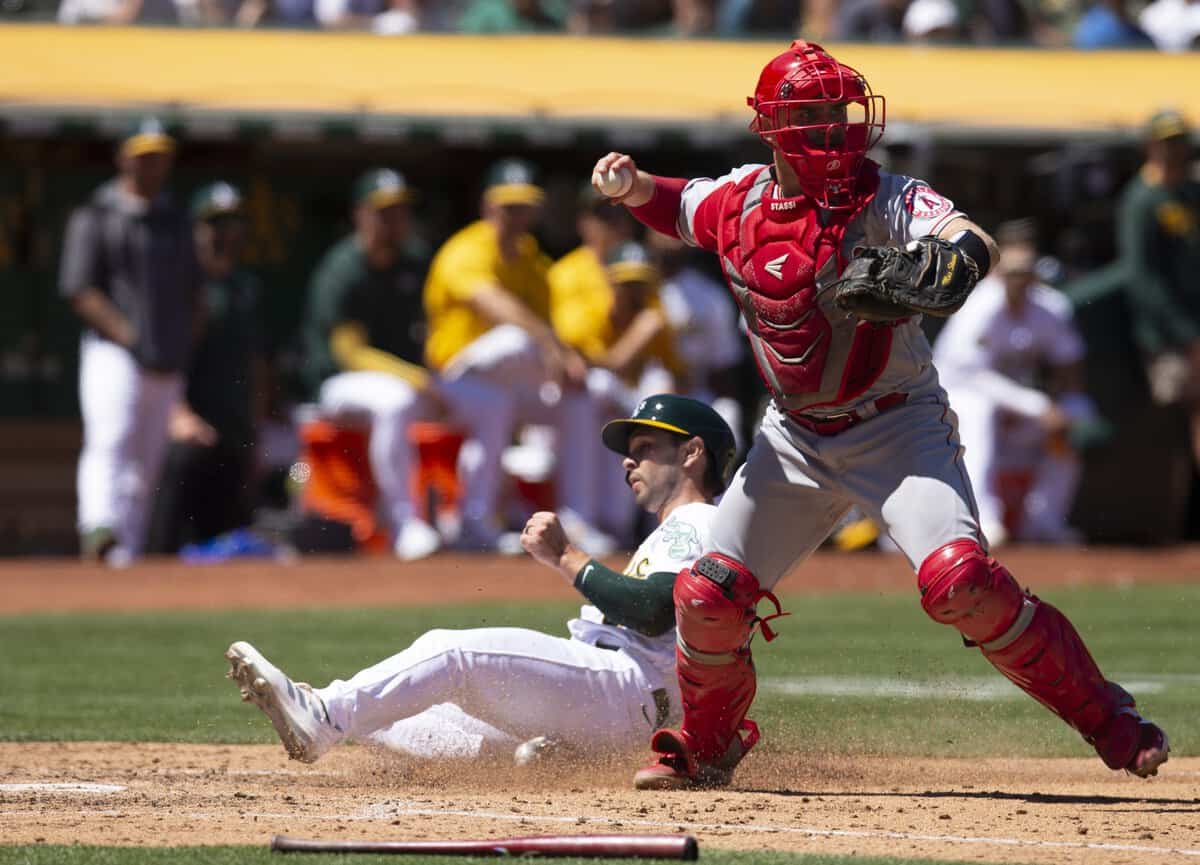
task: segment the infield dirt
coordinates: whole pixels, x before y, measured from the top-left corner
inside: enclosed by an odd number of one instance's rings
[[[341,747],[311,767],[289,762],[279,747],[88,743],[0,744],[0,761],[21,784],[96,784],[119,790],[0,789],[0,836],[8,843],[86,843],[120,845],[266,844],[272,834],[341,839],[405,840],[491,838],[583,833],[690,833],[699,839],[702,850],[717,848],[923,857],[990,862],[1069,863],[1100,865],[1180,861],[1200,854],[1199,758],[1172,760],[1157,779],[1146,782],[1103,770],[1093,760],[956,760],[840,758],[835,762],[817,755],[756,753],[747,758],[734,790],[694,793],[640,793],[629,789],[630,770],[642,757],[525,770],[493,765],[418,764],[366,747]]]

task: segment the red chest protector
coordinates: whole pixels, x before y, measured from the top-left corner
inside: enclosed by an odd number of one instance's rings
[[[808,198],[771,198],[776,186],[768,169],[746,176],[733,187],[722,206],[718,242],[725,277],[746,318],[750,331],[750,341],[761,376],[782,408],[789,410],[847,402],[864,393],[882,372],[889,355],[893,328],[848,322],[830,323],[817,303],[815,277],[834,255],[838,273],[845,267],[840,252],[847,226],[871,203],[879,186],[878,165],[865,159],[852,209],[825,212],[826,224],[821,224],[818,210]]]

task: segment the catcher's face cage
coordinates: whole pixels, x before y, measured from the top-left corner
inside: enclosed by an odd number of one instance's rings
[[[756,112],[750,128],[795,171],[804,192],[826,209],[844,209],[853,206],[854,183],[866,152],[880,140],[886,123],[885,97],[872,93],[868,83],[859,73],[809,45],[795,60],[779,70],[778,59],[765,69],[755,95],[746,101]]]

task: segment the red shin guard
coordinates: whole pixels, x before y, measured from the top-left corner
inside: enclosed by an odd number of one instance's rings
[[[923,562],[918,573],[923,608],[936,621],[954,626],[971,643],[979,646],[986,658],[1008,679],[1074,727],[1089,740],[1103,734],[1124,707],[1133,705],[1133,699],[1123,689],[1105,679],[1073,626],[1056,608],[1021,590],[1009,572],[988,556],[975,541],[963,539],[942,546]],[[1132,756],[1136,737],[1132,735],[1128,748],[1115,743],[1111,754],[1100,754],[1112,768],[1122,768]]]
[[[761,625],[766,640],[775,636],[756,613],[757,602],[766,596],[780,609],[773,595],[760,589],[757,579],[742,564],[719,554],[708,554],[697,561],[693,567],[679,572],[674,588],[678,636],[677,665],[683,704],[683,721],[678,734],[692,758],[705,764],[724,758],[737,736],[756,693],[756,677],[749,644],[757,625]],[[738,757],[754,743],[744,742]]]

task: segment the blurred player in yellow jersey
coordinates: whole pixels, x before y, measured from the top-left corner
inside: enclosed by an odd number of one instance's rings
[[[508,398],[503,410],[491,409],[487,420],[507,440],[518,425],[528,423],[548,425],[556,430],[556,486],[559,508],[584,546],[601,553],[612,546],[611,538],[594,529],[599,497],[600,455],[592,440],[603,415],[586,390],[588,365],[578,351],[563,344],[549,323],[550,292],[547,275],[550,264],[531,231],[540,215],[543,194],[530,163],[506,158],[489,170],[483,194],[482,218],[454,234],[435,254],[423,292],[429,330],[426,346],[427,363],[446,381],[480,381],[503,391]],[[493,545],[501,532],[498,522],[486,527],[477,520],[471,546]],[[500,475],[500,454],[486,448],[476,457],[484,463],[483,471]]]
[[[559,340],[579,351],[591,367],[610,371],[620,382],[634,390],[621,408],[630,410],[636,402],[636,391],[655,392],[672,389],[661,371],[648,389],[638,387],[642,374],[654,368],[675,375],[678,365],[666,318],[658,298],[659,275],[642,246],[632,242],[632,220],[624,209],[614,207],[590,188],[581,196],[577,226],[582,244],[550,267],[550,319]],[[595,396],[597,375],[589,374],[589,384]]]
[[[555,332],[563,342],[574,347],[591,362],[602,356],[611,341],[608,335],[607,316],[612,303],[613,292],[605,272],[605,262],[610,253],[621,244],[633,238],[634,221],[624,208],[615,207],[588,186],[577,199],[576,229],[581,241],[580,245],[553,264],[548,273],[550,292],[550,316]]]
[[[579,351],[589,364],[587,383],[588,391],[606,413],[629,413],[642,395],[674,390],[676,362],[667,321],[658,298],[659,276],[643,247],[631,241],[633,222],[624,209],[614,207],[590,188],[580,197],[577,227],[582,244],[553,265],[549,272],[551,322],[560,340]],[[609,455],[600,452],[598,520],[604,529],[620,538],[629,534],[635,513],[633,503],[616,482],[622,477]]]

